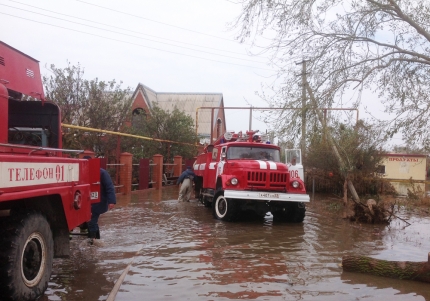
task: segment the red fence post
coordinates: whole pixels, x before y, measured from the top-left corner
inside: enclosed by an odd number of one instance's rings
[[[100,158],[100,168],[102,168],[106,170],[107,170],[107,158]]]
[[[139,162],[139,190],[148,189],[149,185],[149,181],[150,181],[149,177],[150,169],[150,160],[148,159],[140,159]]]
[[[179,177],[181,175],[182,171],[182,157],[180,156],[174,156],[174,172],[173,176],[175,177]]]
[[[161,189],[162,187],[163,166],[163,156],[159,154],[157,154],[153,156],[153,164],[154,162],[155,166],[153,166],[153,181],[156,183],[152,186],[155,187],[157,189]]]
[[[186,168],[186,166],[190,166],[193,170],[193,166],[196,159],[186,159],[185,162],[185,166],[183,166],[183,170],[187,169]]]
[[[124,164],[124,166],[121,166],[120,171],[120,183],[122,186],[120,190],[120,192],[121,192],[126,195],[131,194],[132,182],[132,154],[125,152],[127,153],[121,153],[120,156],[120,164]]]

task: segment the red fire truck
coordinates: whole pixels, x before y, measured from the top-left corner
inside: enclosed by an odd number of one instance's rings
[[[247,131],[246,134],[230,132],[226,133],[213,144],[206,147],[203,153],[198,156],[194,165],[196,192],[199,196],[200,201],[207,207],[212,207],[213,214],[216,219],[228,221],[235,221],[243,212],[252,211],[263,218],[270,211],[275,220],[297,223],[302,222],[305,216],[305,202],[309,202],[309,197],[306,193],[304,182],[298,177],[293,178],[289,172],[287,165],[280,162],[280,147],[267,143],[265,135],[257,135],[258,131]]]
[[[35,300],[46,290],[51,272],[53,257],[67,257],[69,253],[69,231],[91,218],[90,204],[99,201],[100,189],[99,185],[100,165],[99,160],[82,160],[71,158],[81,151],[62,149],[62,137],[60,111],[58,106],[44,100],[44,96],[38,61],[0,41],[0,295],[2,300]]]

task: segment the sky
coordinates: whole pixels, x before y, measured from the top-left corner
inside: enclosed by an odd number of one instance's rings
[[[237,39],[238,31],[232,25],[241,12],[241,6],[229,0],[123,0],[119,1],[109,0],[0,0],[0,40],[40,61],[42,75],[50,76],[49,66],[53,63],[56,67],[63,68],[70,64],[75,65],[79,64],[85,69],[85,79],[113,80],[122,81],[122,88],[130,87],[133,91],[141,83],[158,92],[217,93],[223,93],[225,107],[268,107],[255,93],[263,91],[261,86],[274,80],[275,70],[270,66],[268,58],[263,55],[250,55],[256,52],[248,42],[239,43]],[[227,110],[226,115],[227,130],[240,131],[249,129],[249,110]],[[251,123],[254,130],[266,131],[270,126],[261,122],[262,112],[253,111]],[[360,118],[365,117],[365,110],[360,108]],[[299,74],[301,66],[297,66]]]

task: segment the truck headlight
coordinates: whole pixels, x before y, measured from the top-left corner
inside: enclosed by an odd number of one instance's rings
[[[294,188],[299,188],[300,187],[300,183],[298,181],[294,181],[291,183]]]
[[[232,185],[237,185],[238,183],[238,179],[236,178],[232,178],[230,181]]]

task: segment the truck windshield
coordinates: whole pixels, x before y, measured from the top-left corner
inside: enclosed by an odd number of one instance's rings
[[[279,150],[275,149],[259,147],[245,147],[233,146],[228,148],[227,153],[227,159],[231,160],[240,159],[266,160],[274,161],[276,162],[280,162],[280,155]]]

